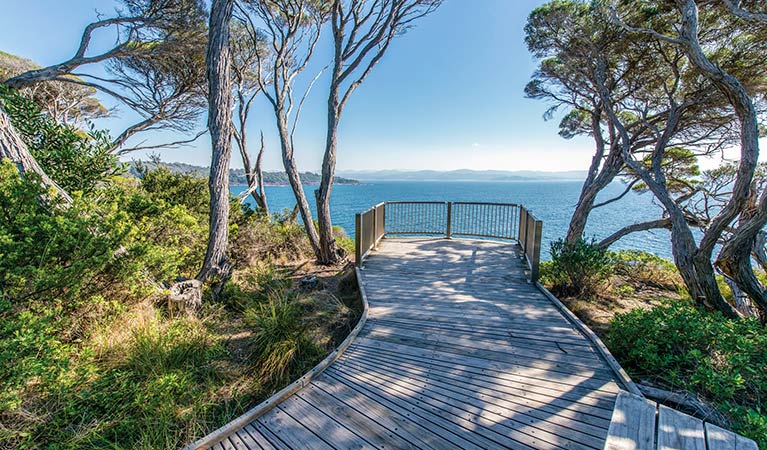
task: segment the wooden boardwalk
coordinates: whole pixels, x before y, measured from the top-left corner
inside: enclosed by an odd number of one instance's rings
[[[367,258],[360,281],[367,293],[370,311],[365,326],[343,356],[303,388],[271,410],[214,445],[214,449],[440,448],[603,449],[621,380],[592,344],[560,311],[551,300],[524,279],[524,267],[515,244],[485,241],[414,238],[383,240],[380,250]]]

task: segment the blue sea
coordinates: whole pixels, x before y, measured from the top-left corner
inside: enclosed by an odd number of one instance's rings
[[[361,212],[382,201],[445,201],[515,203],[525,205],[543,222],[542,258],[548,259],[549,242],[564,237],[572,213],[579,197],[582,181],[465,182],[405,182],[384,181],[380,182],[366,182],[359,185],[335,185],[332,192],[331,205],[334,224],[342,227],[353,237],[355,213]],[[642,221],[659,218],[662,210],[653,200],[652,195],[632,192],[621,200],[598,209],[590,216],[586,231],[587,237],[604,238],[623,226]],[[669,233],[665,229],[633,234],[614,244],[613,249],[639,249],[654,253],[665,258],[671,258]],[[295,201],[290,186],[267,186],[266,190],[270,208],[273,212],[293,208]],[[625,186],[619,182],[614,182],[602,192],[597,202],[609,199],[621,193]],[[315,214],[313,190],[316,186],[306,186],[307,196]],[[236,195],[243,191],[244,187],[232,187],[232,192]]]

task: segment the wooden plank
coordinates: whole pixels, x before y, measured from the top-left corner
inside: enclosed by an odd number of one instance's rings
[[[406,406],[389,396],[383,396],[373,387],[342,379],[331,372],[327,372],[324,380],[319,381],[315,384],[329,394],[349,404],[358,404],[367,413],[371,413],[386,427],[398,433],[406,433],[408,439],[416,448],[427,447],[437,449],[449,448],[460,449],[479,449],[491,447],[496,444],[481,437],[463,436],[454,433],[450,423],[440,419],[427,411],[420,409],[415,405]]]
[[[277,406],[283,411],[309,429],[317,431],[321,431],[323,439],[335,446],[339,446],[345,449],[362,449],[370,446],[370,443],[361,438],[326,414],[321,410],[308,405],[306,402],[295,396]]]
[[[324,440],[279,408],[275,408],[256,420],[274,434],[289,447],[294,448],[333,449]]]
[[[486,381],[477,377],[465,376],[457,369],[452,372],[428,369],[401,361],[393,361],[378,357],[366,357],[365,361],[392,372],[403,370],[416,376],[423,381],[431,380],[438,386],[443,385],[457,388],[461,390],[470,390],[480,396],[488,396],[506,400],[521,406],[554,414],[558,414],[597,427],[602,428],[606,431],[610,423],[611,410],[588,405],[556,396],[544,396],[528,390],[516,388],[505,383],[490,379]]]
[[[601,362],[597,354],[575,354],[556,347],[547,347],[531,345],[522,339],[512,344],[507,340],[472,339],[471,337],[458,337],[445,333],[435,333],[407,328],[391,327],[380,323],[377,327],[372,327],[359,335],[374,339],[380,339],[388,337],[407,337],[426,342],[432,342],[441,346],[447,345],[454,349],[476,350],[489,352],[493,355],[499,354],[517,361],[524,359],[532,360],[530,364],[537,362],[551,362],[567,364],[574,367],[579,366],[588,370]],[[492,359],[502,360],[501,356]]]
[[[752,440],[736,434],[736,450],[759,450],[756,442]]]
[[[228,437],[228,439],[234,447],[234,449],[239,450],[258,450],[261,448],[257,446],[250,447],[241,439],[236,432]]]
[[[471,367],[439,364],[432,362],[428,367],[429,376],[441,376],[456,382],[473,385],[487,387],[505,395],[517,395],[540,401],[547,404],[561,404],[563,408],[569,406],[574,409],[587,408],[589,414],[605,419],[608,423],[612,414],[615,396],[606,392],[598,392],[576,387],[553,385],[561,389],[558,390],[550,386],[542,386],[538,380],[520,377],[511,378],[502,374],[495,374]],[[364,358],[374,361],[392,362],[397,366],[406,363],[419,364],[418,360],[396,354],[389,357],[384,354],[368,354]],[[356,351],[350,354],[350,358],[358,357]]]
[[[498,377],[547,387],[555,390],[570,391],[576,391],[587,395],[595,391],[602,391],[617,394],[619,389],[615,383],[610,380],[597,379],[592,377],[573,374],[555,374],[549,371],[524,366],[508,362],[501,362],[472,357],[468,355],[457,355],[449,353],[437,353],[430,350],[389,342],[373,340],[365,338],[359,338],[355,343],[355,348],[363,347],[378,352],[408,355],[417,358],[421,358],[431,364],[442,362],[468,368],[478,369],[485,373],[492,373]]]
[[[447,399],[440,399],[432,397],[411,387],[389,382],[380,382],[371,374],[357,371],[344,365],[343,367],[333,368],[329,371],[329,376],[336,376],[352,380],[356,380],[367,387],[378,390],[393,398],[405,401],[416,398],[421,405],[463,429],[462,433],[481,433],[487,430],[507,440],[499,443],[513,448],[522,445],[537,449],[547,449],[562,448],[563,443],[567,442],[566,448],[585,450],[589,447],[573,442],[539,429],[533,430],[531,426],[503,416],[487,408],[478,408],[464,404],[451,402]]]
[[[390,446],[394,448],[413,449],[418,448],[410,440],[417,440],[411,436],[408,431],[402,429],[395,424],[392,418],[386,416],[378,418],[374,412],[381,411],[367,406],[362,398],[351,398],[341,395],[337,398],[317,386],[323,383],[319,382],[309,386],[296,395],[314,408],[321,408],[332,415],[339,422],[363,435],[367,441],[380,448]]]
[[[625,391],[620,391],[618,394],[605,445],[605,450],[652,450],[654,446],[656,422],[656,403],[650,401]]]
[[[436,382],[432,379],[409,371],[390,372],[373,363],[362,363],[356,364],[348,362],[343,366],[343,370],[351,369],[359,373],[373,376],[396,388],[409,389],[439,401],[446,401],[465,410],[474,411],[479,410],[490,416],[489,421],[497,421],[500,425],[515,428],[535,428],[545,433],[550,433],[576,442],[599,447],[603,446],[606,430],[573,419],[558,411],[547,411],[515,403],[511,399],[492,396],[481,392],[469,390],[459,386]]]
[[[328,371],[327,375],[330,380],[347,386],[351,386],[395,410],[406,412],[406,416],[420,425],[427,426],[432,434],[467,443],[462,445],[450,444],[455,448],[464,448],[483,449],[509,447],[508,439],[493,430],[478,426],[474,423],[457,420],[452,416],[443,414],[425,404],[418,398],[393,394],[383,386],[374,384],[362,383],[341,373]],[[515,443],[516,447],[512,446],[521,450],[534,450],[534,448],[520,443]],[[417,442],[420,446],[423,442]]]
[[[497,351],[460,346],[440,342],[395,335],[391,334],[383,335],[375,333],[366,333],[359,338],[363,339],[372,340],[418,348],[443,354],[455,355],[460,358],[471,358],[496,363],[507,363],[526,368],[532,371],[549,374],[553,376],[573,375],[589,379],[609,381],[614,380],[613,373],[604,367],[588,367],[584,365],[575,365],[570,362],[563,362],[540,360],[529,357],[517,356]]]
[[[568,351],[594,354],[596,353],[589,343],[584,342],[582,338],[573,336],[560,336],[537,333],[524,329],[505,327],[483,327],[479,325],[451,324],[429,321],[423,321],[400,318],[370,318],[371,324],[381,323],[401,327],[408,327],[439,332],[453,333],[460,336],[473,336],[478,339],[493,339],[504,338],[512,342],[523,340],[543,346],[552,346],[564,349]]]
[[[251,424],[248,424],[237,433],[240,435],[241,439],[245,440],[245,436],[249,437],[259,446],[255,448],[259,448],[266,450],[276,450],[277,446],[276,448],[270,441],[270,440]]]
[[[731,431],[725,430],[715,425],[709,423],[705,423],[704,426],[706,433],[706,441],[708,450],[735,450],[737,447],[737,435]]]
[[[658,450],[706,450],[705,435],[702,421],[698,419],[659,404],[658,422],[657,445]]]

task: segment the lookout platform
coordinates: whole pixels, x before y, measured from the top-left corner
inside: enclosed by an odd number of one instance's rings
[[[271,449],[359,449],[363,448],[420,449],[673,449],[757,449],[754,443],[717,428],[706,426],[700,421],[646,401],[597,337],[555,298],[535,284],[540,247],[540,222],[521,207],[513,213],[495,215],[510,228],[497,228],[492,221],[471,233],[460,226],[462,215],[452,216],[452,205],[446,204],[447,220],[439,214],[418,213],[409,229],[397,228],[401,218],[396,207],[381,204],[357,218],[358,276],[366,310],[356,328],[343,344],[310,373],[238,419],[187,448],[191,449],[242,450]],[[475,239],[446,239],[452,231],[477,235],[514,236],[505,242]],[[401,239],[387,234],[386,229],[415,236]],[[440,238],[422,236],[427,231],[445,234]]]

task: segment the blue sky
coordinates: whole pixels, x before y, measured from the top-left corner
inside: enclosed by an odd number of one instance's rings
[[[557,135],[557,120],[543,121],[544,103],[524,98],[523,89],[536,65],[524,44],[523,26],[530,11],[543,2],[538,0],[446,0],[438,10],[396,41],[368,79],[354,94],[345,111],[340,128],[338,170],[391,169],[454,169],[543,170],[551,171],[587,169],[593,145],[587,137],[565,140]],[[75,52],[83,27],[95,19],[97,10],[109,14],[116,4],[110,0],[3,0],[4,14],[0,15],[0,50],[29,58],[45,65],[65,60]],[[326,120],[325,104],[328,76],[318,81],[304,108],[296,137],[296,156],[301,170],[316,170],[321,164]],[[264,129],[267,141],[266,170],[282,169],[273,116],[265,100],[256,105],[249,126],[254,148],[258,129]],[[163,160],[206,165],[210,162],[210,141],[205,136],[192,147],[162,151]],[[127,110],[120,109],[115,117],[96,124],[117,134],[137,118]],[[299,85],[303,85],[331,59],[331,50],[326,40]],[[110,35],[99,35],[96,44],[109,45]],[[166,135],[149,137],[149,143],[170,138]],[[238,154],[233,154],[232,166],[241,167]],[[115,104],[107,96],[101,96],[105,104]]]

